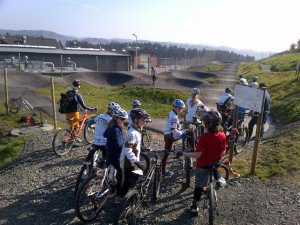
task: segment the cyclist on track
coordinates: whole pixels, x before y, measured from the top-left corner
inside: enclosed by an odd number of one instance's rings
[[[79,105],[83,108],[88,110],[97,111],[97,108],[95,107],[89,107],[85,104],[83,99],[81,95],[77,92],[80,90],[80,82],[79,80],[75,80],[72,82],[73,90],[67,92],[67,95],[69,95],[71,99],[72,103],[71,107],[65,115],[66,115],[66,120],[67,120],[69,125],[72,127],[75,123],[80,121],[79,109]]]
[[[257,80],[258,82],[258,77],[256,76],[255,75],[252,79],[252,81],[249,85],[249,87],[254,88],[258,88],[258,84]]]
[[[203,190],[203,188],[208,186],[210,178],[210,170],[213,166],[217,166],[213,171],[214,177],[216,178],[218,186],[225,186],[226,182],[219,171],[217,167],[222,164],[222,158],[226,148],[226,135],[222,132],[221,119],[221,115],[216,111],[209,111],[203,116],[203,120],[204,124],[208,131],[208,132],[201,135],[198,139],[195,152],[185,153],[184,151],[183,156],[188,157],[196,158],[195,182],[195,186],[193,200],[190,210],[194,213],[198,211],[201,206],[200,200]]]
[[[108,105],[108,108],[106,113],[102,114],[99,115],[89,121],[88,126],[91,126],[92,124],[96,124],[95,131],[93,146],[93,151],[95,151],[99,149],[102,153],[102,157],[105,158],[106,158],[106,144],[107,140],[106,139],[103,135],[107,127],[109,122],[112,118],[112,112],[113,112],[118,109],[121,109],[119,105],[120,104],[118,104],[114,102],[110,102]]]
[[[185,121],[188,122],[193,123],[191,122],[196,122],[195,119],[199,118],[202,113],[209,110],[199,99],[200,90],[197,88],[193,88],[191,91],[192,97],[187,99],[187,110],[185,116]]]
[[[129,114],[130,115],[131,110],[136,108],[140,108],[141,106],[141,102],[138,100],[133,100],[132,103],[132,109],[128,111],[128,116]],[[128,121],[128,130],[132,125],[132,121],[130,117],[131,116],[129,116]]]
[[[152,84],[153,86],[157,86],[155,84],[155,82],[157,78],[157,70],[153,67],[151,67],[151,74],[153,83]]]
[[[138,108],[139,109],[134,109],[130,111],[130,116],[132,120],[132,125],[126,134],[125,139],[120,158],[120,165],[122,169],[122,184],[120,196],[123,198],[126,194],[130,188],[134,186],[138,178],[138,175],[134,173],[136,166],[142,170],[144,169],[140,162],[141,141],[142,141],[141,129],[143,128],[144,124],[151,121],[150,115],[146,111],[142,109]]]
[[[121,192],[122,174],[122,170],[120,166],[120,157],[122,149],[124,144],[123,137],[123,130],[122,128],[125,120],[128,119],[128,115],[126,111],[120,108],[119,109],[115,109],[112,113],[113,117],[108,124],[108,126],[103,135],[107,140],[106,144],[107,152],[107,157],[106,157],[108,165],[113,165],[117,172],[116,174],[116,178],[117,182],[115,187],[116,191],[116,195],[115,200],[116,203],[119,203],[120,199]]]
[[[165,175],[173,175],[174,173],[175,172],[169,170],[169,168],[167,168],[168,158],[169,160],[169,154],[172,148],[174,141],[179,140],[181,137],[183,141],[187,139],[187,133],[191,137],[189,141],[190,146],[194,146],[193,139],[193,133],[192,131],[180,130],[181,126],[179,121],[178,116],[182,111],[185,106],[184,102],[180,99],[176,99],[173,103],[173,110],[169,112],[165,125],[164,139],[165,143],[165,148],[164,155],[162,161],[162,173]]]

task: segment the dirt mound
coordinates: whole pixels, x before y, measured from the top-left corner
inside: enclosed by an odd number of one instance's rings
[[[177,78],[190,79],[194,79],[199,80],[209,78],[211,77],[216,78],[217,76],[216,74],[203,72],[191,71],[173,71],[171,72],[165,72],[161,73],[158,75],[159,77],[168,78]]]

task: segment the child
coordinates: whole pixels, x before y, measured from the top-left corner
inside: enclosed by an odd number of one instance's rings
[[[179,121],[178,116],[182,111],[185,106],[184,102],[180,99],[176,99],[173,103],[173,110],[171,111],[170,112],[166,121],[165,128],[164,136],[165,146],[165,150],[164,155],[162,161],[162,173],[165,175],[173,175],[174,173],[175,172],[166,169],[167,162],[168,160],[170,150],[171,151],[174,141],[179,139],[181,138],[184,140],[188,139],[187,138],[187,132],[191,137],[193,136],[191,131],[188,132],[184,130],[180,130],[181,126]],[[193,141],[189,141],[190,145],[193,146]]]
[[[192,97],[187,99],[187,111],[185,117],[185,121],[188,122],[195,122],[194,120],[195,116],[197,119],[200,115],[200,112],[203,111],[208,111],[208,108],[204,106],[204,105],[199,99],[200,90],[198,88],[194,88],[191,90],[192,96]]]
[[[102,157],[105,158],[106,156],[106,139],[103,135],[103,134],[106,129],[109,122],[112,118],[112,111],[117,110],[115,109],[120,109],[120,107],[117,103],[113,102],[111,102],[108,104],[108,108],[106,113],[102,114],[99,115],[89,121],[88,126],[91,126],[92,124],[96,124],[95,131],[93,146],[93,151],[99,150],[100,149],[102,153]],[[89,155],[93,155],[91,151]]]
[[[224,152],[226,148],[226,136],[222,131],[222,127],[220,126],[221,120],[221,116],[218,112],[214,111],[209,111],[203,116],[203,120],[204,124],[208,131],[208,133],[205,133],[200,136],[197,143],[195,152],[187,153],[183,153],[184,156],[189,157],[196,158],[195,183],[193,202],[190,208],[191,212],[195,213],[199,210],[200,202],[201,195],[203,191],[203,187],[206,187],[209,183],[210,169],[215,165],[221,163],[222,157]],[[222,176],[218,169],[216,169],[213,171],[219,185],[222,186],[226,185],[226,181]]]
[[[128,115],[126,111],[122,109],[116,109],[113,113],[113,117],[111,121],[109,122],[108,127],[105,131],[103,136],[107,138],[106,149],[107,147],[107,161],[109,165],[113,165],[117,172],[116,177],[117,181],[116,188],[116,195],[115,202],[119,202],[121,188],[122,176],[122,170],[120,166],[120,156],[124,142],[123,139],[123,132],[122,127],[124,123],[124,122],[128,117]]]
[[[121,197],[124,197],[130,188],[134,186],[138,178],[138,175],[133,173],[135,166],[139,167],[142,170],[144,170],[143,166],[139,163],[140,159],[141,143],[141,130],[146,122],[151,122],[151,119],[149,115],[145,110],[138,108],[139,109],[134,109],[130,111],[130,116],[132,120],[132,125],[126,134],[125,139],[120,158],[120,165],[122,169],[122,178]],[[121,201],[123,199],[120,199],[120,203]]]

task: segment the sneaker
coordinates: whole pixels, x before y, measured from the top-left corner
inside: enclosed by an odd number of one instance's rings
[[[226,186],[227,182],[226,181],[222,176],[221,178],[217,180],[217,185],[221,187],[222,187]]]
[[[161,174],[168,176],[171,176],[175,173],[172,171],[166,171]]]
[[[121,196],[117,195],[115,197],[115,201],[114,202],[115,204],[119,204],[123,202],[123,198]]]
[[[190,207],[190,212],[193,213],[197,213],[199,210],[198,206],[196,205],[198,204],[192,204]]]

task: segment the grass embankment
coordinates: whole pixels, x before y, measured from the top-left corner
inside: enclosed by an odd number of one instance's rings
[[[171,105],[174,99],[179,98],[185,101],[190,95],[188,91],[168,90],[145,87],[139,87],[135,86],[129,87],[122,86],[110,87],[101,87],[103,88],[96,87],[87,83],[82,83],[80,92],[86,104],[90,106],[97,106],[100,113],[106,111],[108,103],[112,101],[116,102],[120,104],[122,108],[128,110],[132,108],[131,104],[133,99],[139,99],[142,104],[142,108],[146,110],[150,114],[152,118],[165,118],[167,114],[171,109]],[[57,101],[60,97],[60,93],[65,93],[66,91],[63,85],[55,84],[55,93]],[[49,88],[42,88],[34,90],[40,95],[45,96],[50,96],[50,92]]]
[[[238,74],[244,74],[249,81],[255,75],[259,77],[259,82],[265,82],[268,87],[267,89],[271,97],[271,113],[276,122],[282,125],[286,125],[300,120],[300,82],[296,80],[295,73],[295,63],[300,60],[300,53],[288,53],[265,59],[259,62],[239,64]],[[300,171],[300,133],[299,122],[297,126],[287,131],[284,135],[267,139],[265,143],[261,144],[258,157],[256,175],[260,178],[269,178],[276,175],[280,175],[291,174],[296,176]],[[251,162],[252,151],[248,151],[242,161],[238,159],[235,165],[238,171],[244,174],[249,173]],[[259,63],[271,65],[271,69],[279,71],[277,72],[262,72],[261,67]],[[299,176],[296,177],[299,183]]]
[[[224,65],[222,64],[211,64],[203,66],[198,65],[192,66],[187,68],[187,70],[196,71],[208,72],[213,71],[218,71],[223,69],[224,67]]]

